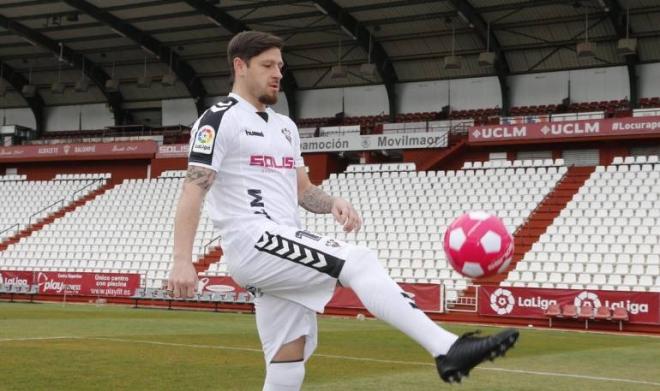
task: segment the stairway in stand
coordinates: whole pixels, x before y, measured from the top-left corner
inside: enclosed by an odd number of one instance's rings
[[[413,157],[407,157],[407,152],[404,150],[404,161],[409,162],[407,161],[415,162],[417,171],[425,171],[435,169],[443,162],[448,161],[449,157],[453,156],[462,151],[467,144],[467,138],[463,137],[451,137],[448,145],[446,148],[438,149],[418,150]]]
[[[9,245],[17,243],[23,238],[30,236],[35,232],[40,230],[45,226],[62,217],[66,214],[91,201],[115,186],[115,184],[109,182],[79,199],[70,203],[66,206],[22,230],[13,236],[0,243],[0,251],[7,249]]]
[[[219,246],[211,247],[211,250],[202,257],[196,262],[194,264],[197,273],[201,273],[207,271],[209,267],[212,263],[219,262],[222,254],[222,250]]]
[[[515,248],[513,260],[507,270],[503,273],[487,278],[475,281],[479,285],[499,285],[501,281],[505,280],[509,271],[514,270],[517,264],[546,231],[556,218],[571,200],[594,171],[596,167],[569,167],[566,173],[551,193],[549,193],[546,197],[530,215],[527,221],[518,230],[514,236],[514,240]]]
[[[549,193],[546,197],[530,215],[528,219],[516,232],[514,236],[514,255],[511,263],[505,272],[490,277],[474,280],[474,285],[497,286],[507,278],[508,272],[515,269],[517,264],[539,239],[571,200],[594,171],[596,167],[569,167],[566,173],[551,193]],[[468,287],[458,298],[458,303],[472,303],[476,297],[476,289]]]

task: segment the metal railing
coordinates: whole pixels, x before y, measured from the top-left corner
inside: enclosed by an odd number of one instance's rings
[[[0,231],[0,239],[3,238],[4,235],[3,234],[8,231],[15,227],[16,227],[16,229],[15,233],[18,233],[20,229],[20,223],[17,223],[2,231]]]
[[[466,286],[465,290],[473,286],[475,293],[473,297],[458,296],[454,299],[445,298],[445,308],[447,312],[478,312],[478,306],[479,286],[477,285]],[[456,306],[469,307],[467,308],[456,308]]]
[[[212,239],[204,245],[203,252],[204,256],[207,252],[207,248],[213,243],[219,239],[221,239],[221,235],[218,235]]]
[[[53,206],[61,203],[63,206],[66,199],[64,198],[59,200],[58,200],[36,212],[31,215],[30,216],[28,220],[28,225],[31,225],[33,217],[34,217],[42,212],[47,210]]]
[[[74,201],[76,200],[76,195],[84,190],[89,187],[97,183],[97,182],[101,182],[101,187],[104,183],[105,179],[103,179],[99,178],[94,180],[90,183],[75,191],[71,196],[72,197],[71,200]]]

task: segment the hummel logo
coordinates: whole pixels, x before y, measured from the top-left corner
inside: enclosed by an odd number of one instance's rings
[[[246,135],[251,136],[255,136],[264,137],[264,136],[263,132],[255,131],[251,131],[246,129],[245,131]]]
[[[272,234],[266,231],[254,246],[257,250],[312,268],[316,269],[337,279],[345,261],[336,257],[313,248],[275,234]]]

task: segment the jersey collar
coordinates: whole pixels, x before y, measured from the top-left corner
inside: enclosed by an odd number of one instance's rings
[[[264,121],[268,122],[268,118],[270,109],[271,108],[267,105],[265,111],[262,112],[258,111],[256,107],[248,101],[239,95],[233,92],[231,92],[227,95],[237,100],[239,104],[244,105],[246,109],[248,109],[253,112],[260,116]]]

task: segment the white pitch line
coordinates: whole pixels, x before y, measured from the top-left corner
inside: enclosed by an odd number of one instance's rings
[[[51,337],[36,337],[14,338],[0,338],[0,342],[6,342],[27,341],[51,340],[72,339],[80,339],[83,337],[65,336],[55,336]]]
[[[491,367],[477,367],[474,369],[502,372],[554,377],[562,377],[609,382],[615,382],[656,386],[660,386],[660,383],[647,381],[605,377],[574,374],[522,370]],[[150,344],[154,345],[193,348],[244,351],[263,353],[261,349],[238,347],[233,347],[218,345],[201,345],[185,344],[142,340],[138,340],[111,338],[94,337],[86,339],[105,340],[118,342]],[[338,355],[314,354],[314,357],[318,357],[343,360],[360,361],[393,364],[428,366],[435,366],[434,364],[422,362],[389,360]]]
[[[191,348],[242,351],[262,353],[261,349],[242,347],[235,347],[219,345],[204,345],[186,344],[143,340],[123,339],[119,338],[99,337],[54,336],[56,337],[39,337],[17,338],[10,339],[6,338],[0,339],[0,342],[28,341],[45,340],[81,339],[107,341],[127,343],[137,343],[164,346]],[[476,367],[475,369],[481,370],[522,374],[553,377],[561,377],[608,382],[615,382],[656,386],[660,386],[660,383],[647,381],[605,377],[574,374],[522,370],[492,367]],[[422,362],[391,360],[357,357],[338,355],[316,354],[313,357],[319,357],[333,359],[394,364],[404,365],[427,366],[434,366],[434,364]]]

